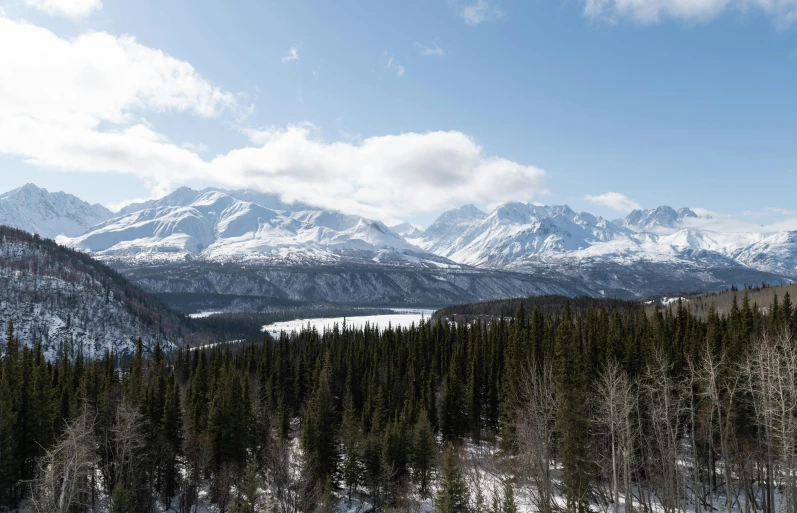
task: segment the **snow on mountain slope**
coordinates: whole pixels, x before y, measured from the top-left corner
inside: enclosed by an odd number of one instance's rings
[[[735,260],[750,267],[793,276],[797,276],[797,230],[777,233],[764,237],[735,252],[733,256]]]
[[[567,206],[541,206],[514,202],[501,205],[488,215],[471,217],[456,223],[445,223],[447,229],[441,239],[435,239],[435,232],[430,228],[420,246],[460,263],[497,268],[505,267],[532,258],[538,258],[587,249],[594,243],[608,241],[626,235],[625,230],[606,220],[583,212],[575,212]],[[445,213],[445,217],[452,217],[452,213]],[[439,219],[433,226],[438,225]]]
[[[16,228],[48,238],[54,238],[59,235],[76,236],[82,234],[89,228],[112,217],[112,212],[98,204],[92,205],[72,195],[61,192],[51,193],[32,184],[27,185],[0,195],[0,224]]]
[[[685,207],[677,211],[668,206],[661,206],[657,208],[645,210],[639,209],[633,211],[624,219],[615,221],[616,224],[640,231],[661,233],[672,229],[676,229],[682,225],[685,219],[697,219],[698,215],[690,209]]]
[[[72,247],[86,251],[100,258],[133,263],[174,262],[187,260],[268,262],[286,264],[310,263],[334,263],[348,261],[423,263],[428,261],[432,265],[450,265],[443,259],[413,246],[379,222],[331,211],[315,210],[286,211],[273,209],[234,197],[265,198],[280,208],[304,208],[304,205],[289,205],[263,195],[238,191],[233,193],[212,189],[197,192],[183,188],[162,199],[148,204],[147,208],[104,222],[80,237],[58,239]]]
[[[424,234],[425,234],[423,230],[407,222],[396,225],[390,227],[391,231],[392,231],[406,240],[411,241],[417,239],[423,238]]]
[[[570,268],[568,262],[610,262],[627,265],[637,262],[650,262],[670,265],[682,263],[708,268],[748,267],[760,271],[797,276],[797,238],[790,232],[771,234],[740,232],[721,233],[692,227],[699,218],[694,211],[684,207],[678,211],[666,206],[650,210],[635,210],[625,219],[614,222],[583,212],[575,212],[567,206],[541,206],[519,203],[506,203],[489,214],[470,216],[454,211],[446,213],[427,230],[423,238],[415,242],[420,246],[459,263],[497,269],[528,270],[538,269],[541,263],[557,264],[563,269]]]

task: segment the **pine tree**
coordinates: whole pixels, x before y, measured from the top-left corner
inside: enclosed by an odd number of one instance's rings
[[[361,427],[354,410],[353,398],[351,393],[347,393],[344,403],[344,407],[343,418],[341,427],[342,471],[341,477],[347,490],[347,497],[350,501],[353,492],[361,482],[362,470],[362,452],[363,436]]]
[[[526,332],[527,328],[525,311],[521,303],[514,318],[505,356],[505,365],[502,395],[502,403],[501,424],[503,436],[501,442],[504,450],[514,450],[514,433],[515,415],[518,398],[518,389],[520,381],[521,369],[525,361],[525,352]]]
[[[468,499],[469,493],[462,475],[459,466],[453,445],[449,444],[445,454],[436,501],[436,513],[468,513]]]
[[[426,411],[422,410],[418,416],[413,432],[412,456],[413,480],[416,485],[422,498],[428,498],[430,494],[436,456],[436,442],[428,418]]]
[[[586,417],[587,383],[584,374],[583,351],[579,342],[578,332],[567,317],[558,327],[556,336],[555,371],[560,398],[560,406],[557,422],[560,435],[564,487],[568,503],[568,511],[572,513],[587,511],[585,500],[588,494],[591,465],[589,458],[589,425]]]
[[[328,476],[333,476],[336,469],[338,458],[336,426],[337,422],[334,407],[334,402],[329,386],[330,373],[326,364],[319,377],[318,382],[309,403],[304,419],[302,429],[302,442],[311,472],[318,483],[325,483]]]
[[[111,497],[109,513],[135,513],[132,495],[128,489],[121,483],[117,483],[113,490]]]
[[[518,509],[515,500],[513,487],[511,483],[507,481],[504,485],[504,497],[502,507],[503,513],[518,513]]]

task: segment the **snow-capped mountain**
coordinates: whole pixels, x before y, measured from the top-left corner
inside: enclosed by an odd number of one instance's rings
[[[236,294],[304,300],[396,302],[479,300],[549,291],[561,293],[636,297],[676,291],[703,290],[765,281],[771,283],[797,278],[797,232],[761,233],[716,231],[708,220],[687,207],[676,211],[668,206],[631,212],[625,219],[612,221],[564,206],[545,206],[515,202],[502,204],[487,214],[471,204],[445,213],[424,231],[407,223],[390,227],[378,221],[282,200],[277,195],[244,190],[234,191],[180,188],[164,198],[127,206],[113,217],[100,207],[94,215],[101,222],[85,230],[93,208],[70,196],[66,207],[55,206],[52,197],[65,198],[29,186],[2,196],[14,198],[14,220],[48,219],[42,212],[57,211],[64,219],[76,219],[70,212],[84,212],[78,224],[4,222],[47,236],[60,235],[57,241],[112,264],[148,290],[161,293]]]
[[[634,210],[627,218],[613,222],[584,212],[575,212],[567,206],[542,206],[520,203],[506,203],[489,214],[471,216],[463,215],[461,209],[447,212],[426,231],[423,238],[414,242],[421,247],[459,263],[489,268],[533,271],[544,265],[567,269],[578,263],[594,265],[610,262],[627,266],[636,263],[698,266],[703,269],[746,269],[797,277],[797,232],[784,232],[772,234],[741,232],[717,232],[700,228],[700,218],[692,209],[684,208],[677,211],[667,206],[649,210]]]
[[[426,232],[426,237],[418,242],[419,246],[463,264],[496,268],[516,267],[523,262],[534,259],[538,260],[589,249],[593,244],[631,237],[630,232],[602,218],[583,212],[575,212],[567,206],[540,206],[514,202],[501,205],[488,215],[469,207],[467,211],[457,210],[445,213]]]
[[[367,262],[374,264],[392,264],[448,266],[451,262],[413,246],[380,222],[332,211],[312,209],[305,205],[288,205],[271,196],[245,191],[230,192],[214,189],[199,191],[182,188],[162,199],[144,204],[141,210],[129,212],[100,224],[78,237],[58,239],[62,243],[87,252],[101,259],[135,263],[172,262],[195,260],[218,262],[253,262],[285,264]],[[268,207],[248,200],[264,201]]]
[[[93,226],[113,217],[113,213],[99,204],[90,205],[73,195],[62,192],[49,192],[32,184],[28,184],[0,195],[0,224],[16,228],[48,238],[54,238],[59,235],[72,236],[80,235]]]
[[[683,225],[684,221],[688,219],[698,219],[699,216],[693,211],[686,207],[680,209],[676,212],[672,207],[666,206],[661,206],[655,209],[649,209],[645,210],[639,209],[632,211],[626,218],[615,221],[618,224],[638,231],[649,232],[656,232],[665,231],[677,228]]]
[[[425,235],[424,231],[414,225],[405,222],[397,225],[390,226],[391,231],[404,238],[405,240],[410,241],[421,238]]]

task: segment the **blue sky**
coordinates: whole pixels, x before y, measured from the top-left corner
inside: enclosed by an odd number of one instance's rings
[[[401,2],[289,1],[11,0],[0,4],[0,67],[15,71],[0,87],[0,191],[30,182],[106,204],[156,196],[182,185],[257,188],[389,221],[408,220],[425,225],[442,210],[470,201],[484,208],[508,200],[563,203],[614,219],[634,206],[689,205],[761,223],[792,220],[797,171],[797,0],[590,0],[586,1],[406,0]]]

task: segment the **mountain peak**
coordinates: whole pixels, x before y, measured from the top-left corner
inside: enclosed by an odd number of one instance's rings
[[[446,225],[461,221],[476,219],[484,219],[487,215],[472,204],[468,204],[461,207],[443,212],[432,224],[429,228],[431,228],[437,225]]]
[[[47,238],[54,238],[60,235],[75,236],[84,233],[87,229],[112,217],[112,213],[103,206],[90,204],[73,195],[63,192],[50,192],[31,183],[0,195],[0,223],[12,227]]]
[[[626,226],[644,231],[655,231],[658,229],[674,229],[679,228],[685,219],[696,218],[700,217],[694,211],[687,207],[683,207],[677,211],[670,206],[665,205],[652,209],[638,209],[631,212],[621,223]]]

